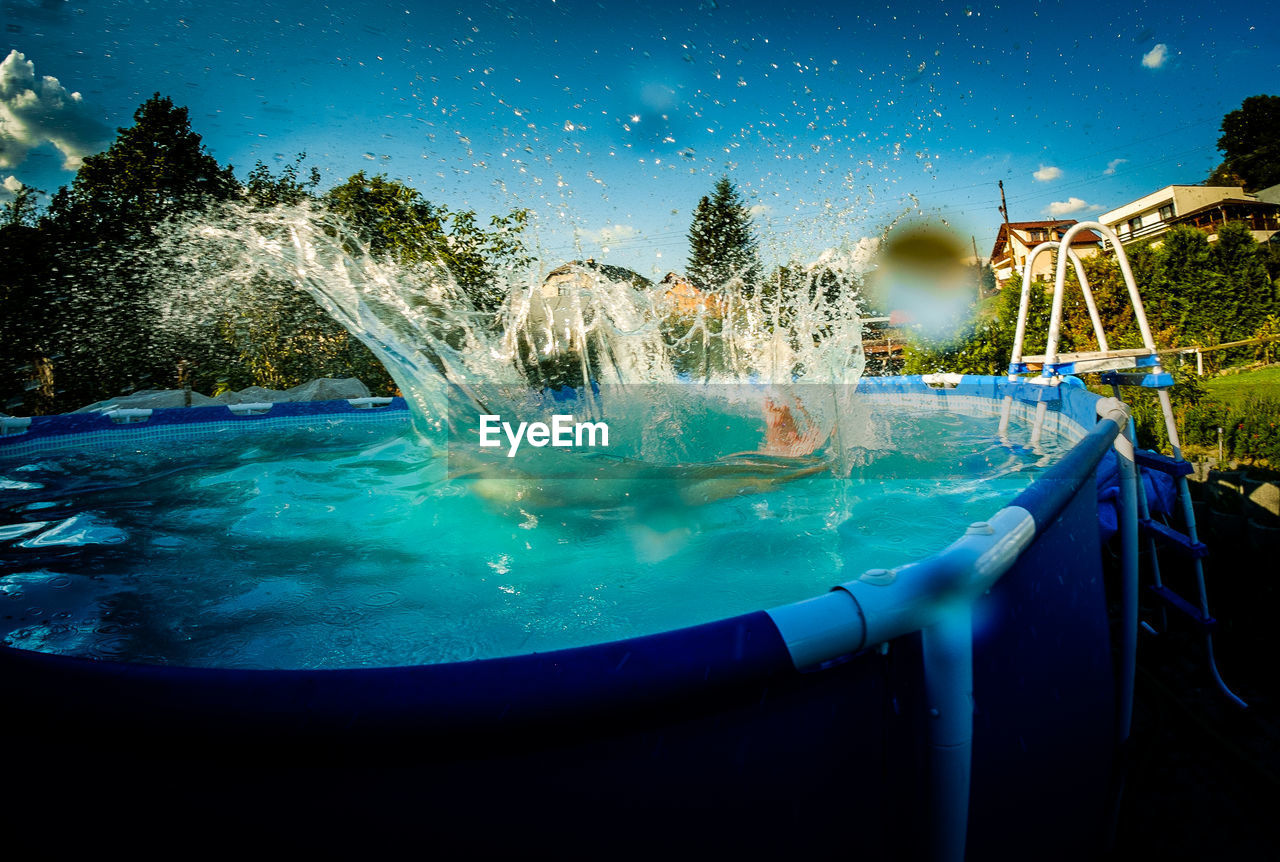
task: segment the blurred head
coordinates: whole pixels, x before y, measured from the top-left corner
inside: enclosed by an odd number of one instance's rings
[[[931,335],[944,335],[967,315],[969,306],[975,295],[972,269],[966,265],[963,244],[958,236],[938,226],[918,223],[894,228],[881,245],[873,278],[878,292],[896,314],[904,312],[910,321],[918,324]]]

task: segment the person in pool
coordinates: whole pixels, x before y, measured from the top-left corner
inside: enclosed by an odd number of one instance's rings
[[[563,477],[520,476],[505,472],[499,475],[480,466],[471,490],[493,503],[548,509],[664,508],[673,505],[696,506],[731,497],[766,492],[782,484],[811,476],[829,469],[829,462],[813,454],[830,438],[830,430],[823,430],[799,401],[787,405],[767,396],[764,402],[764,436],[758,449],[733,453],[710,462],[686,464],[655,464],[628,458],[595,458],[584,462],[581,476]]]
[[[764,403],[765,425],[765,438],[759,454],[793,457],[809,456],[827,441],[831,431],[823,431],[812,418],[800,400],[796,398],[796,407],[803,419],[798,422],[789,404],[778,404],[771,398],[766,397]]]

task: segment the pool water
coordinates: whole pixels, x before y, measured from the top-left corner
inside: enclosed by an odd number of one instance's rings
[[[406,432],[369,429],[273,432],[167,449],[62,454],[0,463],[0,636],[9,646],[100,659],[194,666],[293,668],[384,666],[445,662],[550,650],[657,632],[804,599],[873,567],[890,567],[929,555],[956,538],[964,524],[987,517],[1033,481],[1059,452],[1012,447],[996,438],[997,420],[893,407],[870,413],[878,446],[861,450],[847,479],[797,458],[788,481],[719,484],[703,497],[654,478],[573,489],[573,479],[544,479],[521,488],[467,475],[450,478],[443,452]],[[761,467],[768,476],[789,465]]]

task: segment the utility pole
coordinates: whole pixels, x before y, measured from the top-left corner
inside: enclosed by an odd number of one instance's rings
[[[977,297],[980,302],[983,298],[982,275],[982,265],[978,255],[976,244],[976,237],[971,234],[971,241],[974,253],[975,267],[977,275]]]
[[[1003,218],[1004,230],[1006,242],[1007,254],[1010,260],[1012,270],[1016,274],[1019,268],[1017,261],[1013,254],[1012,233],[1009,225],[1009,221],[1004,189],[1002,179],[998,183],[1001,199],[1001,203],[999,210]]]

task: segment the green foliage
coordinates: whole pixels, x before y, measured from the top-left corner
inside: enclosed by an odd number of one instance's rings
[[[506,215],[491,217],[488,231],[478,226],[474,211],[450,212],[447,208],[433,206],[418,191],[381,174],[368,178],[362,170],[325,194],[322,203],[352,226],[374,254],[386,255],[402,265],[427,263],[445,266],[478,310],[493,313],[502,307],[508,295],[503,277],[528,266],[532,259],[523,240],[530,213],[520,208]]]
[[[199,215],[216,203],[239,199],[258,209],[305,203],[327,205],[346,220],[370,248],[410,267],[419,262],[446,265],[480,311],[493,312],[505,302],[504,276],[530,264],[523,234],[530,215],[525,209],[492,218],[484,228],[470,210],[455,214],[426,202],[418,192],[396,181],[360,174],[318,199],[319,171],[303,169],[304,153],[275,173],[259,162],[240,186],[230,167],[220,167],[191,128],[187,111],[158,94],[142,104],[106,151],[87,158],[70,186],[57,191],[42,218],[35,218],[34,193],[22,189],[0,218],[0,380],[4,411],[28,413],[57,412],[139,388],[176,386],[181,361],[197,390],[216,391],[256,384],[282,389],[319,376],[357,376],[375,391],[390,392],[395,384],[370,352],[292,285],[263,279],[233,313],[179,327],[160,327],[156,300],[181,275],[182,264],[159,252],[168,224]]]
[[[823,264],[807,266],[793,262],[776,268],[758,286],[765,313],[769,316],[771,326],[789,327],[796,315],[805,311],[814,312],[819,319],[828,314],[824,309],[834,309],[848,303],[857,303],[861,300],[862,284],[858,277],[840,268]]]
[[[70,186],[57,191],[39,225],[39,243],[48,254],[32,268],[34,325],[39,327],[36,363],[50,362],[56,382],[54,404],[42,404],[40,409],[68,408],[139,387],[174,385],[179,357],[170,344],[157,337],[152,325],[152,299],[157,289],[151,258],[160,224],[237,194],[239,186],[230,169],[221,167],[203,148],[200,136],[190,129],[187,110],[156,94],[137,109],[132,127],[123,128],[107,151],[87,158]]]
[[[1242,187],[1246,185],[1245,180],[1233,172],[1225,161],[1220,163],[1209,175],[1205,180],[1205,184],[1211,186],[1238,186]]]
[[[984,262],[981,266],[979,278],[979,292],[982,297],[989,297],[994,296],[997,292],[998,288],[994,270],[990,263]]]
[[[744,295],[751,296],[760,285],[762,274],[758,245],[748,208],[733,183],[726,176],[718,180],[710,197],[703,197],[696,208],[688,237],[690,244],[687,275],[694,285],[702,289],[722,289],[735,279],[741,281]]]
[[[262,280],[235,313],[216,322],[215,331],[221,343],[203,353],[200,368],[214,380],[199,380],[198,388],[216,389],[219,383],[232,390],[254,385],[277,389],[286,389],[320,377],[358,377],[372,392],[385,394],[394,391],[394,384],[389,375],[367,347],[320,309],[310,297],[288,285]],[[219,350],[225,344],[230,353]],[[221,354],[223,362],[215,361]]]
[[[71,186],[61,189],[54,197],[48,215],[61,226],[74,228],[74,238],[92,244],[106,237],[129,237],[142,241],[161,221],[205,206],[211,200],[226,200],[240,189],[230,167],[223,168],[204,149],[200,135],[191,130],[187,108],[174,106],[171,100],[157,93],[136,109],[133,126],[119,129],[117,138],[105,152],[86,157]]]
[[[25,414],[53,412],[56,392],[49,371],[50,356],[55,354],[56,347],[49,339],[49,334],[56,324],[49,303],[47,282],[52,251],[44,234],[39,230],[19,220],[0,225],[0,260],[5,262],[0,268],[0,387],[5,396],[0,411],[8,413],[20,412]]]
[[[331,211],[343,217],[356,231],[374,254],[388,255],[400,263],[411,264],[425,260],[436,262],[446,245],[444,224],[441,213],[416,190],[382,174],[368,177],[361,170],[342,184],[331,189],[324,195],[323,202]]]
[[[1159,250],[1158,274],[1151,284],[1151,292],[1158,305],[1157,326],[1173,326],[1190,339],[1203,341],[1219,321],[1218,316],[1211,311],[1217,304],[1218,291],[1217,278],[1210,268],[1210,249],[1207,237],[1203,232],[1189,226],[1177,226],[1167,233]]]
[[[1021,299],[1020,286],[1012,283],[992,299],[981,315],[973,308],[969,319],[954,332],[937,335],[916,331],[904,350],[904,372],[910,374],[944,372],[999,375],[1007,372],[1014,343],[1019,305]],[[1033,354],[1044,349],[1051,309],[1051,291],[1041,282],[1032,282],[1028,296],[1028,316],[1023,355]],[[1071,343],[1065,331],[1058,349],[1067,351]]]
[[[306,158],[306,152],[298,154],[293,161],[285,165],[278,175],[273,175],[265,164],[259,161],[249,173],[244,188],[245,197],[259,208],[266,209],[280,205],[295,205],[314,197],[314,192],[321,179],[319,170],[313,166],[309,171],[305,180],[299,179],[302,171],[302,163]]]
[[[1124,390],[1123,397],[1131,409],[1140,445],[1173,454],[1158,396],[1155,390],[1132,388]],[[1206,401],[1207,392],[1196,372],[1194,364],[1178,362],[1164,368],[1174,377],[1174,384],[1169,391],[1177,427],[1184,428],[1188,411],[1195,410]],[[1106,386],[1105,394],[1110,394],[1110,388]],[[1183,446],[1187,443],[1187,439],[1182,439]]]
[[[1271,339],[1262,342],[1257,345],[1254,358],[1268,365],[1274,362],[1277,355],[1277,338],[1280,338],[1280,314],[1268,314],[1252,337]]]
[[[1263,461],[1273,467],[1280,467],[1280,399],[1250,393],[1242,405],[1230,405],[1212,401],[1205,401],[1185,409],[1182,415],[1182,431],[1185,443],[1216,453],[1218,443],[1218,429],[1222,428],[1223,456],[1228,459]]]
[[[15,226],[34,227],[37,220],[37,200],[40,193],[37,189],[22,184],[15,194],[13,199],[6,202],[0,212],[0,228]]]
[[[1224,155],[1223,168],[1242,179],[1246,190],[1253,191],[1280,183],[1280,95],[1258,95],[1244,99],[1241,108],[1224,115],[1221,125],[1222,134],[1217,143],[1218,148]]]
[[[1265,321],[1268,315],[1275,309],[1276,299],[1262,254],[1248,227],[1239,221],[1223,225],[1218,231],[1217,240],[1210,249],[1209,261],[1212,272],[1217,276],[1219,294],[1216,299],[1220,341],[1232,341],[1250,338]]]
[[[193,385],[202,391],[234,390],[253,385],[284,390],[319,377],[357,377],[376,393],[386,394],[395,390],[393,380],[368,348],[328,315],[310,297],[287,282],[259,276],[234,310],[215,321],[208,321],[186,346],[183,355],[199,358],[194,364]],[[274,174],[260,161],[249,174],[243,191],[247,200],[258,209],[314,201],[321,174],[314,167],[304,172],[304,152]]]

